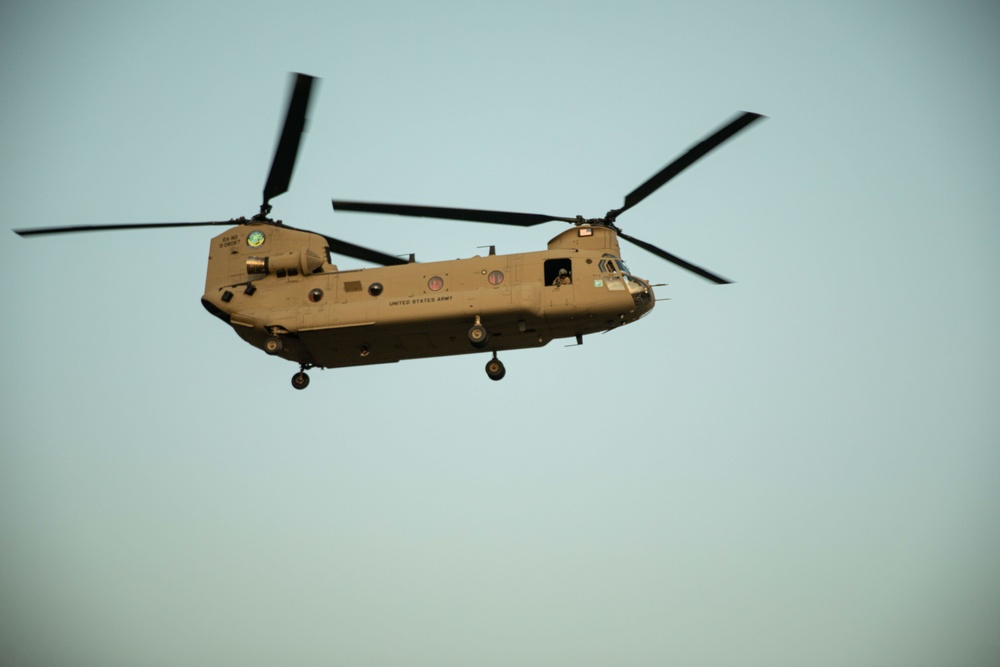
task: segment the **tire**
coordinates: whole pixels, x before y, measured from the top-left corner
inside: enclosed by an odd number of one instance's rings
[[[498,359],[494,358],[489,361],[486,365],[486,373],[491,380],[498,381],[504,378],[506,372],[504,364]]]
[[[480,348],[485,346],[489,340],[489,334],[485,327],[477,324],[472,326],[469,330],[467,335],[470,342],[474,347]]]

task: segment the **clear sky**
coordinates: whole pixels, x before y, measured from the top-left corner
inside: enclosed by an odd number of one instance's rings
[[[0,247],[3,353],[0,370],[0,661],[5,665],[805,665],[1000,665],[1000,82],[1000,10],[994,2],[533,2],[115,3],[6,2],[0,8]],[[491,383],[480,355],[320,372],[302,393],[288,383],[295,366],[248,346],[199,304],[211,228],[21,238],[8,230],[49,225],[226,219],[256,212],[284,108],[290,70],[321,76],[290,192],[274,200],[274,215],[292,224],[422,260],[541,249],[563,226],[556,222],[530,229],[332,212],[331,197],[595,217],[740,109],[769,115],[620,218],[624,230],[737,281],[720,288],[629,245],[623,249],[634,273],[666,286],[649,318],[584,343],[505,353],[507,378]]]

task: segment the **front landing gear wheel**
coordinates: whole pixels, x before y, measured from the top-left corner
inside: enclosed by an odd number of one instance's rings
[[[305,372],[301,371],[293,375],[291,382],[292,386],[296,389],[301,390],[306,388],[309,384],[310,380],[308,375]]]
[[[477,323],[470,328],[467,335],[470,342],[474,347],[481,348],[487,344],[489,340],[489,334],[485,327]]]
[[[499,359],[494,356],[486,365],[485,369],[488,376],[491,380],[498,381],[504,377],[506,372],[504,364]]]
[[[276,336],[269,336],[265,342],[264,351],[271,355],[277,355],[282,351],[283,347],[282,340]]]

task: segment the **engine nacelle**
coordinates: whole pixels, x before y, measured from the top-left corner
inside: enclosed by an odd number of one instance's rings
[[[209,252],[209,258],[204,298],[226,312],[234,312],[240,304],[230,305],[229,301],[222,300],[221,295],[237,286],[263,280],[269,276],[281,278],[299,275],[309,275],[324,271],[337,271],[336,267],[328,263],[328,241],[325,237],[306,231],[286,228],[278,224],[260,222],[237,225],[212,239]],[[251,292],[262,286],[250,285]]]
[[[306,248],[302,250],[285,252],[280,254],[262,257],[256,256],[246,257],[246,271],[249,276],[261,277],[274,273],[281,275],[300,272],[304,274],[312,274],[321,268],[325,262],[325,258]]]

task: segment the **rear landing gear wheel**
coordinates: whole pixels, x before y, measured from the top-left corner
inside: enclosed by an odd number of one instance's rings
[[[470,342],[474,347],[480,348],[485,346],[488,342],[489,338],[489,334],[485,327],[477,323],[470,328],[467,335]]]
[[[502,380],[506,373],[504,364],[495,356],[486,364],[485,370],[488,376],[491,380],[497,381]]]
[[[265,342],[264,351],[271,355],[279,354],[283,348],[282,340],[276,336],[270,336]]]
[[[305,372],[301,371],[293,375],[291,382],[292,386],[296,389],[301,390],[306,388],[309,384],[310,380],[308,375]]]

